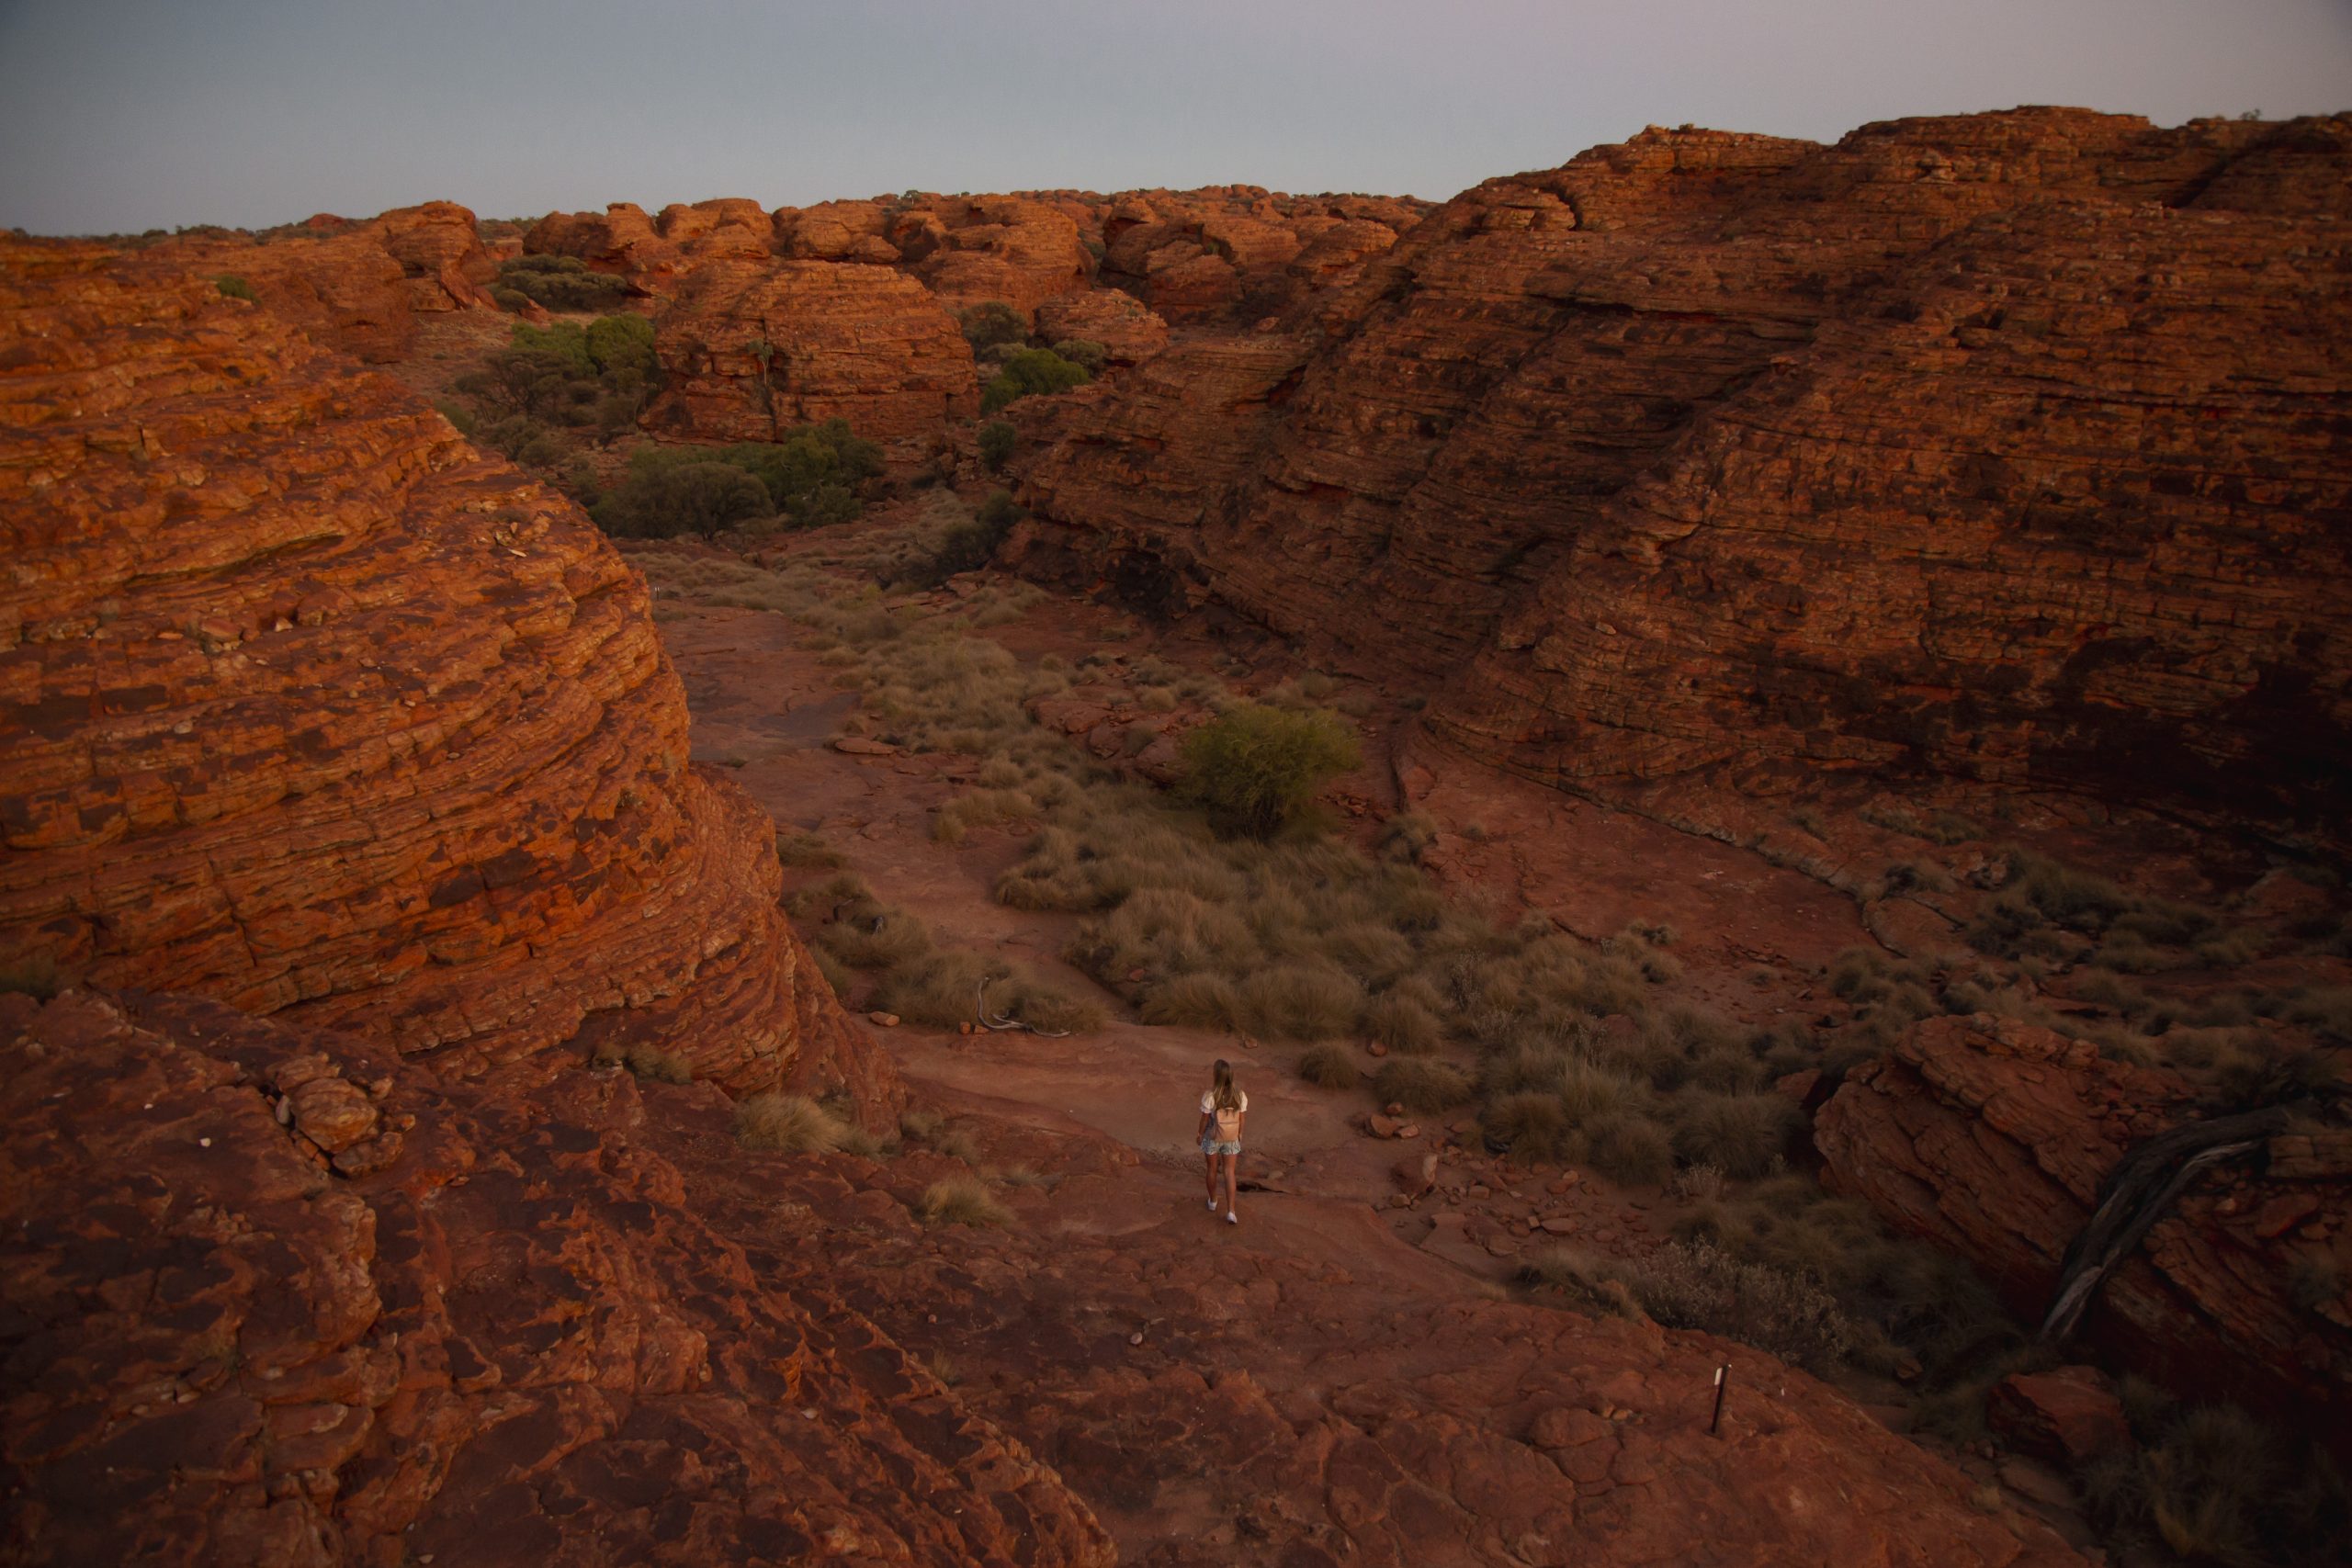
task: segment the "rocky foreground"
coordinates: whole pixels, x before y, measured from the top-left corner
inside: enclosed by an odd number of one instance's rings
[[[790,1086],[881,1129],[906,1095],[888,1052],[842,1012],[780,911],[773,820],[689,752],[684,697],[636,573],[549,480],[481,452],[399,383],[439,321],[504,331],[489,289],[515,254],[575,258],[651,317],[662,382],[642,434],[670,441],[762,440],[839,416],[910,464],[964,462],[982,374],[954,312],[1002,301],[1045,339],[1099,342],[1107,372],[1092,388],[1015,405],[1022,570],[1160,612],[1212,607],[1428,703],[1433,743],[1587,795],[1736,788],[1750,804],[1828,774],[2114,803],[2336,844],[2352,711],[2346,549],[2352,132],[2343,118],[2162,130],[2122,118],[2044,110],[1868,128],[1835,146],[1662,130],[1444,204],[1213,191],[900,198],[768,211],[747,200],[550,217],[494,246],[449,203],[268,237],[188,235],[145,249],[0,239],[0,953],[21,993],[0,995],[6,1529],[12,1562],[1012,1562],[2063,1563],[2070,1549],[1825,1384],[1725,1341],[1503,1301],[1385,1251],[1385,1235],[1335,1205],[1202,1253],[1197,1196],[1102,1138],[1018,1136],[1051,1187],[1008,1233],[929,1228],[915,1217],[940,1157],[750,1155],[726,1133],[729,1097]],[[1989,1018],[1923,1024],[1821,1111],[1830,1180],[1967,1258],[2030,1313],[2127,1150],[2191,1114],[2187,1085]],[[2122,1357],[2188,1385],[2341,1414],[2352,1301],[2307,1289],[2341,1253],[2343,1144],[2297,1131],[2267,1144],[2267,1172],[2191,1196],[2118,1271],[2096,1320]],[[674,1056],[689,1088],[588,1066],[633,1047]],[[1706,1391],[1726,1363],[1743,1397],[1710,1435]],[[2017,1422],[2068,1409],[2063,1376]]]

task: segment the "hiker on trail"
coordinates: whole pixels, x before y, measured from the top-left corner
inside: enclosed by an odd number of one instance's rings
[[[1198,1140],[1204,1157],[1208,1208],[1213,1214],[1218,1207],[1217,1180],[1221,1162],[1225,1190],[1226,1216],[1229,1224],[1238,1224],[1234,1209],[1243,1124],[1248,1106],[1248,1096],[1234,1084],[1231,1064],[1221,1058],[1214,1064],[1212,1087],[1201,1096]]]

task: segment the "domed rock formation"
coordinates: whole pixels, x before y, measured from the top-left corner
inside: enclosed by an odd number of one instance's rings
[[[2176,807],[2315,822],[2339,801],[2352,732],[2352,600],[2346,599],[2346,316],[2331,306],[2352,278],[2346,121],[2199,122],[2177,130],[2079,110],[2028,111],[1865,127],[1832,148],[1754,136],[1660,131],[1463,194],[1363,267],[1355,286],[1302,302],[1243,356],[1184,344],[1104,393],[1024,408],[1023,489],[1042,560],[1167,580],[1191,601],[1215,598],[1355,668],[1444,688],[1430,725],[1471,753],[1581,791],[1706,773],[1764,782],[1843,769],[2076,788]],[[1146,276],[1186,238],[1142,209],[1108,219],[1105,276]]]
[[[456,203],[439,201],[389,211],[359,224],[320,214],[294,232],[274,231],[265,239],[209,233],[174,238],[155,249],[188,272],[243,280],[258,301],[312,337],[373,364],[407,358],[416,343],[416,314],[492,306],[486,288],[496,264],[480,241],[473,213]]]
[[[407,1052],[458,1053],[475,1064],[526,1056],[577,1036],[656,1039],[738,1091],[797,1072],[855,1079],[836,1007],[780,916],[771,825],[730,786],[689,768],[684,693],[653,633],[644,585],[568,500],[462,441],[439,414],[161,254],[118,257],[93,246],[15,242],[0,249],[0,947],[95,984],[204,992],[245,1010],[362,1030]]]
[[[665,391],[645,418],[649,428],[708,441],[769,441],[792,425],[845,417],[858,435],[905,450],[935,435],[950,419],[967,417],[978,408],[972,351],[955,323],[922,286],[886,267],[806,261],[760,262],[724,260],[694,270],[656,321],[656,350],[666,376]]]

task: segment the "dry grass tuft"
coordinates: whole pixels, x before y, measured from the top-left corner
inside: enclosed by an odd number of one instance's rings
[[[1434,1113],[1465,1102],[1471,1098],[1472,1087],[1469,1079],[1454,1066],[1428,1058],[1388,1058],[1373,1077],[1374,1092],[1382,1101],[1400,1103],[1408,1111],[1422,1114]]]
[[[930,1184],[913,1208],[916,1214],[927,1224],[940,1225],[1003,1226],[1014,1219],[1012,1212],[998,1201],[984,1183],[972,1178],[953,1178]]]
[[[1351,1089],[1360,1083],[1361,1074],[1352,1054],[1343,1047],[1332,1044],[1320,1044],[1311,1048],[1301,1056],[1298,1066],[1300,1078],[1317,1087],[1332,1089]]]
[[[734,1131],[739,1143],[748,1149],[793,1154],[831,1153],[842,1148],[848,1129],[820,1106],[806,1097],[772,1092],[754,1096],[738,1103],[734,1119]]]

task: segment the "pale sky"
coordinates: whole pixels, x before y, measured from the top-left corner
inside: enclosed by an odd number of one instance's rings
[[[255,226],[450,197],[492,218],[739,195],[773,206],[898,191],[1257,184],[1288,191],[1356,190],[1442,197],[1488,176],[1556,165],[1585,147],[1679,122],[1829,140],[1871,119],[2054,103],[2142,114],[2160,123],[2258,109],[2270,118],[2352,108],[2351,0],[0,0],[0,224],[54,234],[213,223]]]

